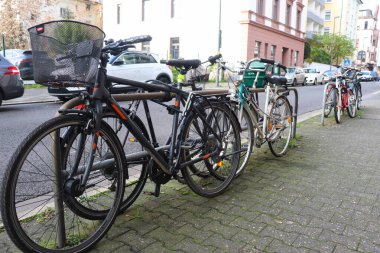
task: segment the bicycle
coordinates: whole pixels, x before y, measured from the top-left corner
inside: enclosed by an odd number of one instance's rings
[[[349,117],[352,118],[356,117],[357,107],[357,97],[351,89],[348,84],[346,79],[350,79],[344,75],[340,76],[335,76],[335,83],[332,87],[331,93],[332,93],[333,100],[332,104],[334,108],[334,116],[335,120],[338,124],[341,123],[341,116],[346,108]]]
[[[105,34],[97,27],[73,21],[53,21],[38,25],[29,29],[35,66],[35,80],[48,85],[79,86],[90,86],[90,93],[83,92],[80,98],[87,107],[83,109],[67,109],[59,111],[61,115],[46,122],[37,128],[22,142],[10,161],[2,182],[1,201],[1,213],[5,228],[11,239],[21,250],[29,252],[82,252],[88,250],[103,237],[112,225],[122,203],[125,183],[133,172],[129,169],[127,161],[139,164],[146,164],[153,171],[160,181],[170,180],[180,170],[185,181],[193,191],[202,196],[211,197],[221,194],[231,183],[236,173],[240,152],[239,125],[225,101],[210,100],[205,96],[163,84],[150,84],[106,76],[107,53],[129,42],[121,40],[102,47]],[[155,148],[140,129],[138,124],[120,106],[107,90],[109,86],[108,81],[135,86],[148,91],[161,91],[165,97],[175,95],[175,103],[170,107],[173,114],[172,133],[169,144],[161,147]],[[102,120],[104,111],[103,104],[118,118],[144,149],[126,156],[117,136],[111,127]],[[177,61],[178,66],[189,68],[195,67],[195,61]],[[139,99],[153,99],[158,94],[141,93]],[[131,191],[128,198],[133,202],[141,191]],[[181,99],[186,99],[185,107],[181,111],[180,104]],[[206,165],[204,172],[197,167],[200,163]],[[32,174],[37,180],[30,180]]]
[[[251,93],[242,80],[235,81],[236,87],[231,96],[237,101],[236,106],[239,122],[243,125],[242,129],[246,131],[248,149],[246,161],[248,160],[249,156],[253,151],[255,146],[260,147],[267,141],[273,155],[279,157],[285,155],[287,152],[292,133],[293,123],[292,107],[287,98],[289,94],[286,83],[287,81],[285,77],[277,76],[267,76],[264,78],[267,83],[265,90],[266,98],[265,96],[264,111],[259,107],[258,102],[253,93]],[[253,87],[256,87],[259,75],[259,73],[268,71],[266,64],[270,65],[273,67],[278,67],[286,71],[286,67],[272,60],[262,59],[257,59],[257,62],[262,63],[262,68],[251,69],[257,72],[255,78]],[[228,70],[233,73],[234,72],[222,63],[222,68]],[[277,86],[285,86],[285,91],[280,91]]]

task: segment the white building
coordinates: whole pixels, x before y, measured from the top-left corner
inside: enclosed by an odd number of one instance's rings
[[[151,51],[160,54],[160,58],[196,58],[205,59],[209,56],[217,53],[219,46],[218,42],[219,32],[219,3],[222,2],[221,17],[221,52],[224,58],[231,62],[250,59],[256,56],[275,59],[286,64],[302,63],[305,37],[307,0],[195,0],[191,1],[181,0],[108,0],[103,2],[103,10],[104,20],[103,27],[108,38],[118,39],[145,34],[150,34],[153,38],[149,45]]]
[[[312,39],[315,34],[323,34],[324,30],[324,19],[325,15],[324,11],[325,7],[325,0],[308,0],[307,19],[306,36],[308,39]]]
[[[356,59],[356,66],[366,66],[373,65],[369,67],[371,68],[376,63],[376,59],[378,42],[378,38],[379,32],[377,28],[377,23],[378,7],[377,7],[374,14],[370,9],[359,10],[357,29],[356,49],[355,53]]]

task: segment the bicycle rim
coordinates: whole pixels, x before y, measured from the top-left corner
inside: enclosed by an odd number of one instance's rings
[[[357,95],[353,92],[350,90],[349,89],[347,96],[348,94],[348,103],[347,112],[350,118],[352,118],[356,117],[357,107]]]
[[[1,201],[1,211],[5,228],[13,242],[22,250],[28,252],[81,252],[89,250],[93,245],[103,237],[113,223],[123,196],[123,159],[121,146],[111,129],[102,125],[99,136],[109,148],[113,155],[113,162],[106,168],[91,171],[89,179],[83,192],[73,197],[75,187],[68,187],[70,168],[67,161],[65,169],[62,162],[66,146],[66,134],[69,129],[75,128],[80,130],[85,128],[88,122],[85,117],[75,115],[59,116],[46,122],[32,132],[23,142],[16,151],[9,164],[5,175],[3,179]],[[80,213],[86,208],[101,213],[102,219],[89,219]],[[102,147],[97,146],[94,165],[104,162],[100,151]],[[71,179],[79,178],[82,174],[78,171]],[[54,164],[58,164],[58,173]],[[74,202],[67,199],[76,200]]]

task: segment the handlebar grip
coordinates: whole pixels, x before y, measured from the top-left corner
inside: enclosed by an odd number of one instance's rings
[[[208,60],[211,64],[215,64],[217,62],[215,61],[219,59],[223,56],[220,54],[218,54],[214,56],[210,56],[208,59]]]

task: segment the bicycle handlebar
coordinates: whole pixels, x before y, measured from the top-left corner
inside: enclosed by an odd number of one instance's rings
[[[217,60],[221,58],[223,56],[220,54],[218,54],[214,56],[210,56],[208,59],[208,62],[212,63],[210,64],[215,64]]]
[[[274,60],[265,59],[263,58],[259,58],[259,61],[263,63],[272,64],[270,65],[275,65],[285,70],[285,72],[287,67],[284,65],[274,61]]]

